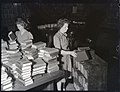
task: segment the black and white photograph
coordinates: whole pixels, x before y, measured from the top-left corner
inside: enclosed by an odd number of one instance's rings
[[[120,68],[119,55],[120,57],[119,49],[120,44],[119,19],[120,12],[119,5],[119,0],[111,0],[107,2],[109,0],[105,0],[105,2],[94,2],[94,0],[91,2],[88,0],[80,0],[79,2],[75,1],[71,2],[67,0],[67,2],[59,2],[51,1],[36,0],[38,1],[24,2],[2,2],[1,5],[1,28],[0,26],[1,34],[1,91],[30,91],[28,92],[37,91],[92,91],[115,92],[120,92]],[[102,1],[98,0],[96,1]]]

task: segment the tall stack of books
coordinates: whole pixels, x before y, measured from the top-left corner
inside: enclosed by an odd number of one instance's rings
[[[29,85],[33,83],[33,81],[31,77],[31,73],[32,67],[31,69],[32,62],[28,60],[28,59],[24,57],[25,58],[23,58],[16,63],[16,69],[18,76],[18,80],[25,86]]]
[[[41,59],[43,58],[38,58],[34,60],[35,65],[34,63],[33,68],[32,76],[34,76],[40,74],[44,74],[46,69],[46,63]]]
[[[8,47],[7,42],[3,40],[1,40],[1,62],[4,64],[8,62],[8,57],[7,59],[8,55],[8,54],[6,50]]]
[[[32,44],[32,40],[27,40],[21,43],[19,44],[21,44],[21,48],[22,50],[27,48],[31,47],[33,43]]]
[[[34,43],[33,46],[34,44],[37,48],[39,50],[46,47],[46,43],[39,41],[41,42]]]
[[[58,55],[59,51],[59,50],[55,48],[51,48],[47,47],[42,49],[39,51],[39,56],[43,58],[43,59],[47,64],[47,72],[50,73],[56,71],[60,70],[59,69],[58,64],[59,64],[57,60]]]
[[[13,84],[12,77],[8,75],[8,73],[6,67],[2,66],[1,71],[1,86],[2,90],[7,91],[9,91],[13,89]]]
[[[34,48],[26,48],[26,50],[25,48],[23,52],[25,56],[29,59],[34,59],[38,58],[38,50]]]

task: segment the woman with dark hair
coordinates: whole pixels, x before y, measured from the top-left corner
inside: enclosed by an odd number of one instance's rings
[[[10,39],[11,40],[16,40],[17,38],[17,40],[20,44],[25,41],[29,40],[33,40],[33,36],[30,31],[29,33],[27,30],[27,28],[28,24],[20,18],[18,18],[16,22],[16,25],[18,29],[19,30],[15,32],[15,35],[12,31],[10,32],[9,32],[8,36]]]
[[[27,40],[32,40],[33,38],[33,36],[30,31],[29,33],[26,28],[27,28],[28,24],[25,22],[20,18],[16,21],[17,29],[18,27],[19,31],[16,31],[17,40],[20,44],[21,43]]]
[[[54,36],[54,43],[53,41],[55,48],[56,48],[60,50],[60,56],[61,60],[59,61],[63,62],[61,64],[62,69],[66,71],[69,71],[71,73],[72,72],[72,68],[71,59],[70,55],[74,57],[75,57],[78,55],[74,52],[76,51],[70,51],[69,49],[69,45],[68,47],[69,43],[67,38],[67,34],[66,33],[68,29],[69,21],[66,19],[59,19],[57,24],[59,29],[58,31]],[[64,78],[58,82],[57,85],[57,89],[60,90],[61,90],[61,84],[64,84],[65,86],[66,79]],[[72,76],[68,77],[71,78],[71,77]]]

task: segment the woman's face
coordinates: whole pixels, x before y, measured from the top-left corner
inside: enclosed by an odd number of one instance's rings
[[[19,24],[17,24],[17,28],[20,30],[24,29],[24,26],[23,26]]]
[[[61,28],[64,33],[67,32],[68,28],[68,23],[65,23],[62,28]]]

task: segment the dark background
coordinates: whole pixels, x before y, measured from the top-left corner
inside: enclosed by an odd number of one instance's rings
[[[15,20],[17,17],[21,17],[25,20],[27,20],[30,22],[29,27],[29,31],[33,34],[34,38],[34,42],[43,41],[49,44],[50,43],[51,45],[51,39],[49,35],[53,36],[53,34],[57,31],[56,29],[50,30],[41,30],[37,28],[37,26],[47,24],[57,23],[58,18],[67,18],[72,21],[71,22],[70,26],[68,31],[71,32],[72,30],[74,39],[73,48],[86,44],[86,39],[89,38],[92,40],[91,45],[90,45],[92,49],[95,49],[95,53],[105,60],[108,64],[108,90],[118,90],[118,85],[119,87],[118,81],[119,75],[118,77],[119,71],[118,53],[116,50],[117,45],[119,44],[118,41],[119,34],[118,33],[118,27],[119,19],[118,21],[119,14],[118,9],[117,2],[103,3],[67,3],[69,4],[63,3],[40,3],[36,2],[30,3],[32,2],[28,2],[26,3],[2,3],[1,6],[1,37],[6,40],[7,40],[7,36],[8,32],[12,31],[16,31],[17,29],[15,25]],[[73,20],[79,22],[85,22],[85,24],[73,24],[72,22]]]

